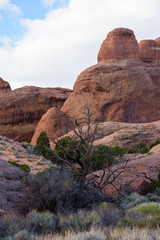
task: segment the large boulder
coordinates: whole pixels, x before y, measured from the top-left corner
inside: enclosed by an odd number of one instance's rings
[[[61,111],[58,108],[54,107],[52,108],[50,108],[42,117],[38,124],[34,134],[31,141],[31,144],[35,144],[37,139],[42,131],[44,131],[46,132],[49,139],[51,141],[54,139],[56,139],[61,136],[65,134],[69,131],[70,131],[72,124],[71,120]]]
[[[95,112],[95,119],[102,121],[115,121],[137,123],[150,122],[155,121],[160,119],[160,68],[154,67],[146,69],[144,66],[134,64],[134,63],[126,61],[120,61],[114,64],[100,63],[95,65],[82,72],[78,77],[75,83],[73,92],[64,104],[61,110],[71,118],[80,118],[82,115],[81,111],[84,110],[85,106],[89,106],[91,112]]]
[[[146,179],[145,175],[149,178],[153,179],[157,179],[157,177],[160,167],[160,163],[159,159],[160,157],[160,153],[157,153],[152,155],[143,157],[141,156],[129,160],[128,163],[118,176],[113,185],[109,184],[104,187],[103,191],[109,196],[115,196],[117,192],[118,189],[125,190],[132,190],[140,192],[140,188],[142,187],[142,183],[143,183],[144,187],[148,187],[148,183],[144,184],[144,180],[145,181],[151,182],[150,181]],[[100,177],[99,182],[104,173],[103,171],[99,171],[94,173],[96,175]],[[120,165],[118,165],[113,167],[112,171],[114,171],[122,166],[126,165],[124,164]],[[127,163],[127,155],[123,160]],[[103,179],[102,184],[105,179],[105,177],[103,177]],[[106,171],[106,177],[107,175],[107,169]],[[117,187],[115,189],[114,185],[115,186]],[[151,189],[151,185],[149,188]],[[141,188],[141,192],[142,194],[142,190]]]
[[[3,81],[3,89],[8,89],[5,94],[1,92],[1,86],[0,89],[0,135],[6,136],[15,140],[20,141],[30,141],[33,135],[37,125],[42,116],[49,108],[54,107],[61,108],[72,91],[68,89],[58,88],[49,88],[29,87],[25,87],[17,89],[13,91],[9,88],[9,84]]]
[[[127,60],[140,61],[139,54],[139,50],[138,43],[136,39],[133,31],[129,29],[123,28],[116,28],[107,35],[107,38],[106,38],[101,46],[98,56],[98,63],[103,63],[111,61],[124,60],[129,59]]]
[[[160,43],[158,39],[156,40],[158,41],[154,40],[142,40],[139,44],[140,58],[144,65],[147,66],[156,66],[160,67]]]

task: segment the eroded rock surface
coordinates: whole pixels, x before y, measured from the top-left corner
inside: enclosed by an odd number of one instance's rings
[[[129,60],[138,61],[140,60],[139,55],[139,50],[138,43],[136,39],[133,31],[129,29],[123,28],[116,28],[107,35],[107,38],[106,38],[101,46],[100,50],[98,54],[98,63],[105,63],[111,61],[124,60],[128,59]]]
[[[157,38],[157,42],[156,40],[144,40],[139,43],[140,58],[141,60],[145,66],[155,66],[160,67],[160,42]]]
[[[72,123],[70,119],[61,111],[58,108],[54,107],[50,109],[42,116],[42,117],[38,124],[32,139],[31,142],[31,144],[35,144],[37,139],[42,131],[45,131],[51,142],[54,139],[56,139],[70,131],[70,127],[72,126]]]
[[[129,161],[127,167],[126,165],[125,171],[121,174],[119,176],[116,180],[115,183],[118,190],[120,186],[123,189],[132,187],[134,190],[139,191],[140,186],[142,182],[148,180],[146,181],[150,181],[145,178],[145,173],[149,178],[156,179],[160,168],[160,163],[159,159],[160,157],[160,153],[158,153],[148,156],[146,156],[135,159]],[[117,191],[113,186],[109,185],[107,185],[105,189],[104,187],[104,192],[109,195],[114,195],[118,192]],[[100,177],[102,173],[101,171],[100,171],[95,173],[99,175]]]
[[[54,106],[60,109],[72,91],[68,89],[56,88],[49,88],[29,87],[25,87],[17,89],[13,91],[9,90],[9,85],[4,81],[3,84],[8,90],[5,94],[1,92],[1,86],[0,89],[0,135],[6,136],[15,140],[20,141],[30,141],[34,133],[36,127],[42,115],[50,108]]]
[[[1,77],[0,80],[0,94],[8,92],[12,91],[11,90],[11,88],[8,82],[4,81]]]
[[[156,121],[158,122],[146,123],[142,124],[144,123],[137,124],[139,123],[132,123],[112,122],[102,122],[98,124],[97,131],[95,138],[94,145],[100,145],[100,144],[108,146],[113,146],[128,147],[130,144],[138,142],[142,142],[146,144],[148,147],[152,142],[153,144],[156,140],[160,140],[160,121]],[[73,139],[77,139],[77,137],[73,131],[70,131],[65,135],[61,137],[68,136],[69,136],[73,138]],[[82,130],[85,132],[87,128],[85,125]]]
[[[159,66],[160,60],[160,38],[153,40],[149,40],[141,41],[139,46],[132,30],[123,28],[119,28],[110,32],[102,45],[98,55],[98,64],[90,67],[83,71],[78,77],[74,86],[74,90],[61,109],[65,114],[72,118],[79,118],[82,116],[81,111],[87,106],[89,107],[91,112],[95,112],[95,119],[101,121],[113,121],[135,123],[143,123],[156,121],[160,119],[160,64]],[[139,54],[139,48],[140,50],[140,57]]]
[[[80,74],[77,79],[74,86],[74,90],[61,109],[67,115],[72,118],[80,118],[82,115],[81,111],[84,110],[85,106],[89,106],[91,112],[95,112],[95,119],[102,121],[113,121],[124,122],[139,123],[156,121],[160,119],[160,68],[154,67],[146,69],[144,66],[134,64],[133,62],[123,61],[119,61],[113,65],[105,63],[97,64],[87,69]]]

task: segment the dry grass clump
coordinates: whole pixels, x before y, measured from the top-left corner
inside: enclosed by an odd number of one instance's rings
[[[65,234],[67,235],[61,236],[55,235],[51,235],[40,237],[39,236],[38,240],[160,240],[160,229],[152,230],[146,228],[144,229],[133,228],[135,229],[126,228],[122,229],[118,228],[113,229],[109,228],[103,229],[105,230],[92,228],[90,231],[86,232],[79,233],[69,232]]]

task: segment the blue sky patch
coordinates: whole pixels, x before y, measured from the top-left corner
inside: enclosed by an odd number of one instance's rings
[[[11,40],[11,45],[14,45],[15,42],[22,38],[22,36],[26,33],[27,29],[23,27],[20,23],[20,19],[28,19],[32,20],[39,19],[45,19],[46,14],[50,11],[61,7],[66,7],[69,2],[69,0],[61,1],[63,0],[58,0],[54,1],[53,6],[48,6],[44,4],[43,0],[15,0],[11,0],[9,6],[7,4],[4,8],[0,9],[0,42],[0,46],[3,46],[3,41],[1,41],[4,37],[6,38],[10,38]],[[13,10],[9,7],[10,6],[16,6],[18,10],[17,12]],[[62,2],[64,3],[66,4],[62,4]]]

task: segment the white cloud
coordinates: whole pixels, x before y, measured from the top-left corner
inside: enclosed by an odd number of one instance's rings
[[[50,6],[50,7],[54,4],[55,0],[43,0],[41,1],[45,4],[43,5],[49,6]]]
[[[10,0],[0,0],[0,9],[9,4],[10,2]]]
[[[21,14],[21,10],[20,9],[17,5],[13,4],[10,3],[10,0],[0,0],[0,9],[3,9],[7,11],[10,18],[12,18],[16,16]],[[0,16],[1,19],[3,17],[1,16]]]
[[[8,4],[6,7],[7,10],[9,11],[10,17],[14,17],[16,15],[20,15],[21,13],[21,11],[19,7],[13,4]]]
[[[15,47],[3,46],[0,50],[0,74],[5,80],[10,82],[12,87],[14,88],[26,85],[51,86],[58,86],[72,88],[78,74],[87,67],[96,63],[97,56],[101,43],[105,39],[108,32],[117,27],[127,27],[134,30],[136,36],[139,40],[147,38],[155,38],[160,36],[160,20],[159,13],[160,5],[159,0],[100,0],[71,0],[68,7],[50,11],[44,20],[36,20],[32,21],[28,19],[20,21],[27,29],[27,33],[21,40],[16,43]]]

